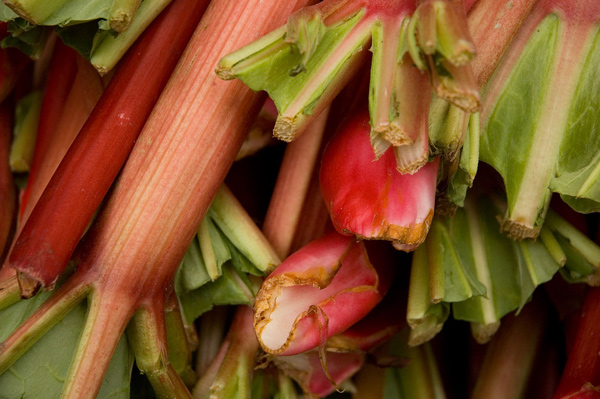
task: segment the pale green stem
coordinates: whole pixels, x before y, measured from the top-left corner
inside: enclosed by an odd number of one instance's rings
[[[568,112],[559,112],[560,107],[564,106],[567,98],[571,98],[576,88],[579,76],[578,70],[582,68],[585,63],[581,61],[587,54],[590,43],[581,43],[577,47],[564,41],[557,43],[556,54],[557,61],[552,64],[549,74],[552,80],[543,99],[542,111],[538,118],[539,122],[534,130],[531,146],[534,150],[530,152],[525,168],[521,184],[508,218],[509,223],[523,226],[523,228],[534,231],[536,236],[540,226],[539,220],[543,220],[547,209],[540,209],[540,204],[546,203],[550,194],[548,185],[555,172],[555,165],[557,157],[563,138],[563,134],[567,120]],[[589,37],[586,33],[590,28],[584,24],[558,24],[558,38],[575,37]]]
[[[147,308],[140,308],[133,317],[127,331],[128,338],[134,352],[137,365],[141,372],[145,374],[152,385],[155,392],[159,398],[191,398],[191,394],[184,383],[168,360],[164,312],[160,311],[152,311]],[[186,341],[183,336],[184,346]]]
[[[210,222],[208,218],[203,218],[199,228],[197,236],[200,248],[201,255],[203,259],[204,265],[209,276],[212,281],[215,281],[221,274],[218,267],[218,263],[214,252],[208,224]]]
[[[190,341],[189,332],[186,328],[178,303],[176,303],[174,308],[165,310],[165,322],[167,334],[169,361],[173,369],[187,387],[192,387],[197,379],[197,376],[192,367],[192,350],[194,350],[193,344],[198,342]]]
[[[329,62],[325,62],[311,73],[312,78],[305,82],[302,89],[286,107],[281,110],[275,126],[274,134],[279,138],[286,141],[290,141],[296,138],[330,102],[338,91],[342,84],[346,82],[362,64],[360,57],[365,56],[363,51],[358,51],[369,41],[371,32],[371,24],[360,22],[344,37],[342,42],[328,55]],[[329,82],[326,86],[324,82],[326,78]],[[339,72],[344,68],[348,69],[341,73]]]
[[[227,187],[221,186],[216,195],[209,211],[210,216],[228,238],[242,254],[248,258],[259,270],[264,271],[272,270],[280,261],[277,255],[263,234],[236,198],[232,194]]]
[[[91,63],[102,76],[114,68],[117,63],[141,34],[172,0],[148,0],[141,3],[135,14],[135,18],[129,22],[130,24],[126,31],[121,33],[116,36],[106,34],[94,48],[90,58]],[[132,3],[140,2],[137,0],[116,0],[113,4],[113,10],[117,3],[125,2]]]
[[[140,5],[141,0],[113,0],[112,6],[109,12],[109,16],[108,21],[110,28],[117,32],[123,32],[127,30],[131,24],[133,20],[137,10]]]
[[[19,301],[20,297],[20,290],[18,281],[16,275],[12,276],[4,281],[0,282],[0,310],[4,309]]]
[[[550,253],[553,258],[561,267],[565,265],[567,259],[565,254],[562,248],[550,229],[544,225],[540,231],[539,237],[543,243]]]
[[[9,161],[12,172],[28,172],[32,162],[35,146],[35,142],[37,135],[38,125],[43,97],[43,91],[35,91],[19,101],[16,111],[16,118],[14,132],[14,138],[11,148]]]
[[[597,268],[600,268],[600,247],[591,240],[576,228],[550,209],[546,217],[545,225],[551,230],[567,239],[573,247],[577,249],[584,258],[586,260]]]

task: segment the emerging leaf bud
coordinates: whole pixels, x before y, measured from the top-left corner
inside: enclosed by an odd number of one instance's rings
[[[427,164],[413,175],[405,175],[398,173],[393,151],[387,151],[377,161],[373,161],[373,155],[368,138],[369,126],[367,113],[363,113],[348,121],[333,138],[325,150],[320,172],[321,190],[335,227],[341,234],[353,234],[360,238],[387,240],[393,241],[397,248],[410,251],[423,242],[429,229],[433,215],[438,164],[437,159]]]

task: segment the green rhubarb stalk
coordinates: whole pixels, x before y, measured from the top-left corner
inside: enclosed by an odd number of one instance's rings
[[[441,331],[444,323],[448,318],[450,309],[448,305],[444,303],[434,303],[431,299],[430,287],[428,251],[424,249],[426,245],[422,245],[414,252],[411,270],[407,308],[407,322],[411,329],[409,337],[409,345],[416,346],[428,341]]]
[[[438,214],[449,216],[453,215],[458,207],[464,206],[464,202],[467,194],[467,190],[472,186],[478,169],[479,157],[479,113],[470,114],[462,148],[459,149],[456,159],[442,163],[441,173],[438,175],[439,180],[437,189],[436,208]],[[463,124],[459,117],[459,122],[462,127]]]
[[[110,28],[117,32],[125,32],[130,26],[141,2],[141,0],[114,0],[114,1],[110,10],[108,21]]]
[[[381,348],[377,349],[375,354],[395,359],[408,359],[408,364],[401,367],[389,367],[383,368],[367,363],[360,371],[355,379],[356,398],[371,398],[375,399],[394,398],[420,398],[443,399],[447,397],[436,359],[430,346],[426,344],[414,347],[409,346],[407,339],[408,333],[406,329],[395,336]]]
[[[158,307],[154,308],[142,308],[137,311],[132,320],[133,321],[127,331],[128,338],[134,352],[137,366],[141,372],[145,374],[159,397],[191,398],[188,388],[180,376],[176,370],[174,364],[168,359],[177,359],[176,354],[182,355],[176,349],[181,346],[185,347],[187,343],[186,339],[180,340],[169,340],[168,351],[164,344],[167,340],[168,331],[164,328],[170,324],[166,322],[164,308]],[[184,353],[183,363],[188,365],[190,353]],[[183,375],[194,374],[191,369]]]
[[[269,272],[280,262],[269,242],[226,186],[221,186],[212,202],[208,215],[219,227],[220,229],[229,240],[239,251],[243,255],[262,272]]]
[[[239,306],[228,334],[219,352],[205,373],[194,387],[193,394],[194,399],[215,398],[250,397],[251,387],[251,378],[255,365],[255,359],[259,345],[254,334],[253,325],[253,313],[251,308],[246,306]]]
[[[5,280],[0,282],[0,310],[4,309],[19,301],[20,297],[20,290],[17,278],[13,275]]]
[[[20,100],[15,109],[15,124],[13,133],[14,137],[11,147],[9,162],[13,172],[21,173],[29,171],[32,162],[39,119],[43,97],[42,91],[35,91]]]
[[[198,347],[198,337],[194,325],[187,323],[183,317],[178,300],[178,299],[173,289],[167,297],[167,301],[165,307],[165,322],[167,338],[168,354],[168,359],[173,368],[187,387],[191,387],[196,381],[198,377],[192,366],[192,354]]]
[[[280,262],[266,238],[227,187],[221,186],[199,228],[197,236],[192,242],[175,276],[175,288],[179,296],[186,320],[190,322],[216,305],[252,304],[258,288],[257,283],[247,275],[263,275]]]
[[[581,212],[592,212],[600,209],[600,185],[598,159],[594,144],[598,141],[598,115],[591,110],[597,108],[599,80],[596,75],[596,66],[600,61],[600,8],[596,1],[581,1],[574,3],[555,0],[542,0],[534,9],[513,42],[486,88],[482,116],[481,159],[499,171],[505,182],[508,204],[502,227],[510,236],[520,238],[537,236],[545,218],[551,194],[556,191],[571,207]]]
[[[142,1],[135,13],[135,19],[133,19],[133,14],[130,10],[126,19],[128,24],[127,28],[122,30],[115,29],[112,25],[113,20],[109,17],[109,23],[111,27],[121,33],[115,36],[110,34],[97,35],[90,57],[90,62],[98,71],[102,76],[112,70],[139,36],[164,9],[172,0],[156,0],[152,1]],[[111,10],[111,16],[118,3],[130,3],[132,7],[135,3],[139,3],[139,0],[129,0],[125,1],[115,1]]]

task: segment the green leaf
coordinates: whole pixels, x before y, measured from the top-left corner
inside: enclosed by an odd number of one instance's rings
[[[482,130],[480,147],[481,153],[481,160],[493,166],[504,177],[508,201],[508,213],[513,216],[519,192],[530,189],[526,175],[527,167],[540,149],[534,147],[535,132],[540,123],[540,119],[543,114],[543,99],[548,91],[550,70],[555,54],[559,22],[557,17],[548,17],[538,27],[532,35],[512,71]],[[548,187],[546,184],[533,200],[534,214],[531,224],[536,226],[540,224],[539,216],[544,210]],[[537,179],[546,179],[546,176],[539,175]]]
[[[82,303],[69,313],[49,331],[31,348],[4,373],[0,375],[0,399],[43,398],[55,398],[60,397],[61,391],[86,318],[86,305]],[[128,346],[126,337],[123,335],[116,349],[97,398],[125,399],[129,397],[129,387],[133,362],[133,356]],[[0,311],[0,341],[2,341],[50,296],[50,292],[44,292],[28,300],[22,300],[4,310]]]
[[[179,296],[180,301],[185,319],[191,323],[198,317],[204,313],[210,310],[217,305],[238,305],[242,304],[249,305],[253,303],[254,299],[254,295],[236,271],[231,263],[227,262],[223,268],[223,274],[220,278],[213,282],[208,283],[197,289],[186,293]]]
[[[592,18],[579,18],[549,9],[549,14],[529,33],[518,36],[505,58],[517,60],[512,64],[503,64],[487,86],[486,99],[488,109],[482,126],[481,147],[481,159],[499,171],[505,181],[508,203],[506,218],[502,228],[515,238],[536,237],[543,223],[552,193],[558,193],[571,206],[579,212],[593,212],[600,209],[600,117],[596,111],[600,104],[597,94],[600,89],[600,79],[596,69],[600,59],[600,42],[599,21]]]
[[[578,211],[587,213],[600,211],[600,115],[597,111],[600,106],[600,99],[598,95],[600,88],[597,67],[600,63],[600,31],[598,31],[584,65],[569,113],[565,132],[565,136],[560,149],[556,177],[551,183],[550,188],[564,197],[568,197],[568,204]]]

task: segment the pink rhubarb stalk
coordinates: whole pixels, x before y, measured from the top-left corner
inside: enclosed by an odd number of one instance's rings
[[[364,243],[355,241],[353,237],[343,236],[335,232],[326,235],[308,244],[287,258],[263,283],[256,299],[255,306],[254,326],[260,344],[267,353],[282,355],[293,355],[318,347],[323,348],[328,338],[343,331],[366,315],[382,298],[391,283],[392,265],[384,260],[376,253],[378,262],[370,262]]]
[[[391,240],[398,249],[411,250],[423,242],[426,236],[433,217],[438,163],[437,159],[428,164],[412,175],[404,175],[397,172],[393,151],[387,151],[375,162],[368,140],[369,124],[368,115],[363,111],[344,124],[328,145],[323,156],[320,175],[322,193],[335,227],[341,234],[353,234],[360,238]]]
[[[77,270],[50,300],[55,302],[81,300],[90,292],[88,317],[63,393],[64,397],[84,399],[95,397],[121,333],[137,309],[150,309],[163,304],[174,275],[202,219],[242,144],[247,128],[260,109],[261,99],[240,83],[222,82],[213,72],[219,58],[224,54],[253,40],[279,24],[305,1],[287,2],[260,0],[241,2],[215,0],[209,6],[147,122],[105,206],[76,252]],[[0,368],[15,358],[5,353],[13,349],[24,350],[19,342],[36,322],[54,311],[52,305],[45,305],[26,322],[30,326],[17,329],[9,338],[11,345],[4,344],[0,353]]]
[[[159,17],[127,54],[100,100],[88,119],[78,127],[79,134],[61,162],[43,194],[37,189],[39,200],[17,239],[9,260],[10,265],[21,273],[21,282],[27,275],[27,282],[24,286],[52,286],[64,270],[78,242],[128,156],[140,132],[195,28],[208,2],[204,0],[192,3],[199,8],[173,7],[178,16],[169,18]]]
[[[301,216],[306,217],[302,212],[302,205],[306,199],[317,160],[319,154],[329,111],[323,111],[302,137],[287,146],[263,226],[263,232],[275,250],[278,256],[283,259],[288,255],[298,226],[300,224]]]

